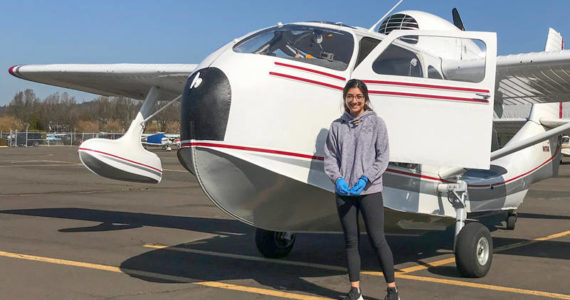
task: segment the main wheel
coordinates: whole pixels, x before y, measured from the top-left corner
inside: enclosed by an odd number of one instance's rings
[[[282,232],[269,231],[258,228],[256,228],[255,240],[257,248],[262,255],[269,258],[281,258],[287,256],[292,249],[295,241],[295,235]]]
[[[457,237],[455,254],[456,264],[459,271],[464,277],[475,277],[477,278],[485,276],[489,271],[492,261],[493,249],[492,238],[488,229],[480,223],[474,222],[466,224]]]

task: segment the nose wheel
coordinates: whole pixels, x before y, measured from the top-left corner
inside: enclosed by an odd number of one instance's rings
[[[515,228],[516,223],[517,219],[517,213],[512,211],[510,211],[507,216],[506,221],[506,229],[510,230],[514,230]]]
[[[256,228],[255,239],[256,244],[257,248],[261,254],[265,257],[270,258],[281,258],[287,256],[292,249],[294,245],[295,241],[295,234],[288,232],[280,232],[270,231],[258,228]]]

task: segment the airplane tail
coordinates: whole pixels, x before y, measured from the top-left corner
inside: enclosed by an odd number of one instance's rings
[[[551,52],[560,51],[564,49],[564,41],[560,33],[553,29],[554,28],[549,28],[548,36],[547,39],[544,52]]]
[[[503,148],[504,149],[512,148],[522,144],[531,139],[542,136],[546,137],[540,142],[534,144],[492,161],[492,165],[498,165],[508,170],[508,175],[504,177],[507,181],[515,181],[519,180],[523,186],[527,186],[535,182],[558,175],[561,156],[561,133],[547,137],[553,128],[570,123],[570,119],[562,119],[560,113],[560,103],[544,103],[542,104],[533,104],[529,117],[525,123]]]
[[[469,196],[479,201],[470,201],[470,212],[505,210],[516,210],[522,203],[531,184],[558,175],[561,156],[561,133],[569,130],[568,120],[558,118],[559,114],[555,107],[559,103],[546,103],[544,104],[533,104],[529,117],[521,120],[522,126],[516,133],[502,148],[491,153],[491,166],[489,170],[469,170],[462,176],[469,186]],[[557,128],[551,129],[553,120],[557,120],[562,125]]]

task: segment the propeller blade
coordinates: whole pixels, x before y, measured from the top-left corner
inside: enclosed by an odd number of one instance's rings
[[[453,8],[452,10],[453,22],[456,27],[463,31],[465,31],[465,28],[462,21],[458,11],[456,8]]]

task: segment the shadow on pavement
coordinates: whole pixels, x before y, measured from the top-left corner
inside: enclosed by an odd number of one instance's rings
[[[78,208],[45,208],[41,209],[31,209],[9,210],[0,211],[0,213],[9,214],[46,217],[97,222],[107,224],[113,224],[128,225],[137,228],[147,226],[187,230],[214,234],[226,231],[230,228],[230,231],[243,232],[251,228],[251,227],[235,220],[189,217],[126,212],[90,209]],[[93,229],[100,228],[100,231],[109,231],[106,226],[98,225],[94,227],[87,227],[86,231],[98,231]],[[81,232],[77,229],[62,229],[61,232]],[[122,226],[115,226],[116,229],[123,229]]]
[[[518,218],[530,218],[535,219],[562,220],[570,220],[570,216],[558,215],[548,215],[544,214],[528,213],[518,213]]]
[[[129,275],[148,281],[167,282],[154,278],[146,278],[138,274],[129,274],[129,269],[182,277],[197,281],[243,280],[252,279],[263,285],[282,290],[308,292],[328,297],[338,298],[341,294],[337,291],[321,287],[303,278],[345,275],[346,271],[300,266],[296,266],[177,251],[173,248],[187,248],[218,253],[245,255],[259,257],[254,245],[254,228],[235,220],[150,214],[75,208],[48,208],[39,209],[4,210],[0,213],[9,214],[89,221],[101,223],[90,227],[59,229],[63,233],[88,232],[120,230],[149,226],[178,229],[213,234],[217,235],[210,238],[156,250],[152,250],[124,261],[120,267]],[[444,254],[452,254],[453,228],[443,232],[432,232],[422,235],[387,235],[394,256],[395,264],[414,262],[421,264],[420,260]],[[306,233],[297,235],[295,248],[285,260],[327,265],[344,268],[346,264],[343,239],[342,234],[318,234]],[[513,249],[501,251],[500,254],[569,259],[568,242],[544,241]],[[378,262],[366,237],[362,235],[361,242],[362,270],[379,271]],[[461,277],[453,264],[428,268],[431,273],[449,277]],[[482,220],[493,231],[504,228],[504,216],[499,215]],[[493,238],[495,247],[528,241],[526,239]],[[338,287],[343,292],[345,287]]]

